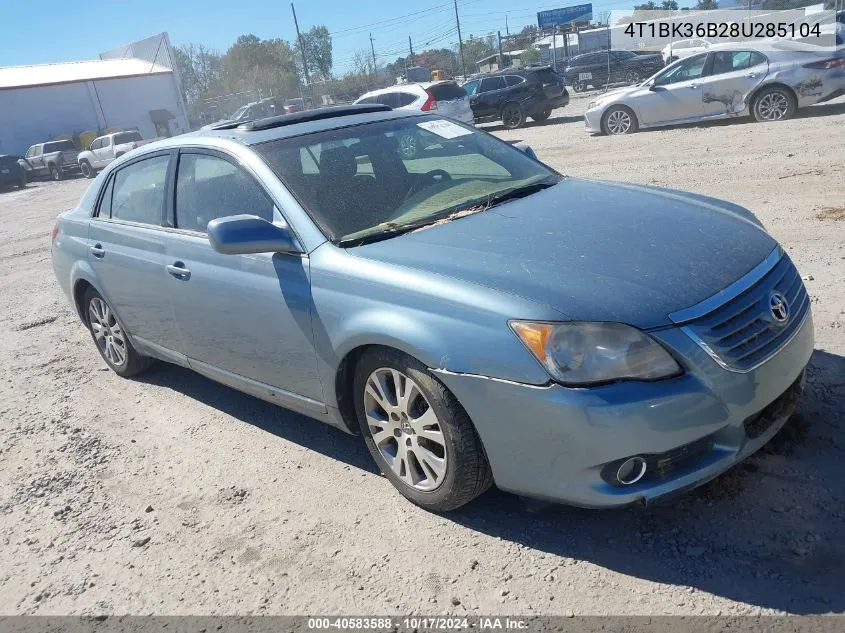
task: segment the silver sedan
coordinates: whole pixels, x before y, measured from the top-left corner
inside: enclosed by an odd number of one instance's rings
[[[585,114],[586,130],[591,133],[626,134],[645,128],[752,115],[757,121],[775,121],[791,118],[797,109],[832,99],[845,93],[845,51],[842,47],[817,51],[792,50],[774,45],[749,47],[748,43],[711,46],[706,52],[677,61],[641,83],[601,95],[589,104]]]

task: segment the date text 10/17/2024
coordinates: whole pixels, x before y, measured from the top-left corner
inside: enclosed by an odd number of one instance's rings
[[[308,629],[318,631],[330,631],[335,630],[358,631],[422,630],[429,631],[467,631],[471,629],[480,630],[527,630],[529,625],[527,621],[518,618],[502,617],[477,617],[473,618],[459,617],[408,617],[400,618],[378,617],[310,617],[307,622]]]

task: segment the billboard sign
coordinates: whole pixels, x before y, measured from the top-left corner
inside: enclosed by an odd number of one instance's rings
[[[538,12],[537,16],[538,20],[538,26],[541,28],[549,28],[566,24],[590,22],[592,19],[592,3]]]

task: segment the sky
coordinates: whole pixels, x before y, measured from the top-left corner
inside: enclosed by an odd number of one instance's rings
[[[296,34],[289,2],[264,0],[85,0],[81,3],[64,0],[40,0],[36,3],[2,0],[0,23],[0,66],[22,65],[96,59],[99,53],[166,30],[174,46],[191,43],[202,44],[223,53],[239,35],[251,33],[261,38],[280,38],[293,42]],[[301,31],[322,23],[333,35],[335,75],[349,70],[356,51],[370,52],[370,32],[379,64],[392,62],[408,53],[408,35],[412,38],[415,51],[457,43],[453,0],[419,0],[413,3],[393,0],[298,0],[295,4]],[[512,34],[526,24],[536,24],[536,11],[580,4],[580,0],[458,0],[462,37],[485,34],[501,29],[505,34],[506,20]],[[594,16],[603,11],[631,8],[633,0],[601,0],[593,3]]]

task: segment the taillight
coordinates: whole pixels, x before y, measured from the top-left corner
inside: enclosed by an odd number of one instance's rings
[[[803,66],[805,68],[827,70],[838,68],[845,68],[845,57],[838,57],[807,64]]]
[[[420,109],[423,111],[432,111],[437,110],[437,103],[432,93],[426,90],[427,98],[425,102]]]
[[[59,232],[59,228],[58,221],[54,226],[51,232],[51,245],[55,240]]]

